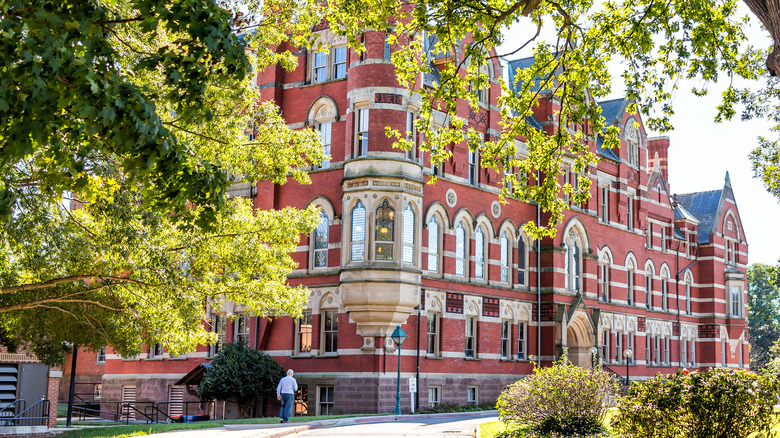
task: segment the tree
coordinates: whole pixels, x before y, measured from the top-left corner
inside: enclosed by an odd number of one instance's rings
[[[560,197],[567,191],[575,203],[586,199],[589,184],[588,167],[595,159],[595,144],[617,146],[618,128],[605,124],[596,101],[610,92],[609,60],[622,60],[627,93],[655,129],[668,129],[676,80],[682,77],[716,81],[725,76],[757,77],[763,54],[744,45],[734,0],[673,1],[632,0],[598,6],[589,1],[420,1],[413,6],[400,0],[356,1],[209,0],[49,1],[0,0],[0,148],[0,246],[0,332],[7,345],[29,343],[45,360],[60,360],[63,340],[92,348],[110,344],[124,354],[138,351],[142,343],[163,342],[173,353],[186,351],[210,338],[201,323],[204,305],[219,309],[223,299],[243,304],[257,315],[298,314],[307,291],[287,286],[285,277],[295,266],[286,254],[294,249],[299,235],[309,233],[317,222],[317,212],[290,209],[253,213],[246,203],[227,201],[228,173],[245,181],[306,182],[309,178],[301,169],[324,158],[313,129],[290,130],[272,102],[258,104],[259,92],[252,82],[253,70],[280,67],[292,70],[299,47],[311,47],[311,33],[322,24],[347,37],[352,48],[363,49],[359,36],[367,30],[392,31],[393,59],[400,81],[421,96],[422,108],[415,124],[436,163],[448,159],[453,145],[466,140],[470,149],[480,151],[483,165],[503,173],[508,183],[501,195],[538,203],[547,221],[538,229],[528,222],[525,229],[535,236],[553,236],[565,206]],[[477,91],[487,83],[483,68],[496,57],[495,48],[506,39],[508,26],[521,22],[537,29],[552,25],[558,38],[551,44],[530,38],[536,62],[513,73],[511,83],[502,81],[502,131],[489,140],[449,114],[464,100],[477,112]],[[556,129],[547,133],[536,130],[528,119],[542,98],[558,104]],[[558,183],[564,160],[573,160],[573,170],[581,174],[578,189]],[[731,118],[739,91],[729,87],[718,115]],[[435,67],[439,80],[427,88],[417,78]],[[403,133],[390,131],[401,148],[410,147]],[[431,57],[450,60],[433,67]]]
[[[300,234],[308,234],[319,221],[315,209],[254,211],[248,201],[227,202],[228,172],[247,181],[308,182],[304,168],[323,159],[318,137],[312,129],[290,130],[272,102],[258,104],[259,92],[253,85],[254,69],[277,63],[290,68],[289,55],[270,50],[280,36],[295,37],[295,26],[311,27],[303,18],[295,25],[284,24],[288,14],[306,12],[300,5],[269,1],[265,7],[278,9],[273,30],[254,35],[255,51],[232,28],[243,18],[208,0],[97,2],[1,0],[0,44],[4,54],[0,65],[0,328],[4,345],[29,345],[45,362],[60,362],[65,341],[94,349],[108,344],[123,354],[139,352],[142,346],[161,342],[174,354],[189,351],[212,338],[202,324],[205,306],[220,310],[227,299],[258,315],[298,314],[307,294],[305,288],[288,286],[285,276],[296,267],[288,254],[296,249]]]
[[[204,374],[198,389],[198,396],[202,401],[223,400],[238,403],[242,418],[248,417],[253,410],[255,401],[261,397],[273,397],[276,393],[276,388],[279,381],[284,375],[284,369],[273,359],[263,352],[251,349],[243,342],[226,344],[216,357]]]
[[[772,356],[770,349],[780,338],[780,289],[773,283],[772,276],[773,267],[761,264],[752,264],[747,270],[748,286],[748,298],[749,320],[748,332],[750,347],[750,361],[751,369],[758,371],[766,367]]]

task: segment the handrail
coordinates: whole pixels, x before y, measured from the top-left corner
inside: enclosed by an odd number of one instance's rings
[[[160,414],[167,418],[171,423],[175,420],[160,409],[159,405],[165,402],[161,402],[156,405],[146,406],[144,409],[144,413],[147,418],[151,418],[145,413],[150,409],[152,410],[152,417],[154,417],[153,423],[160,423]]]
[[[38,425],[48,425],[50,406],[50,401],[47,399],[42,399],[40,400],[18,414],[6,420],[3,420],[6,426],[23,425],[33,426]],[[36,408],[41,411],[41,415],[28,415],[28,413],[35,412]]]
[[[7,422],[15,417],[17,411],[24,411],[27,404],[27,400],[20,398],[9,403],[2,409],[0,409],[0,425],[7,426]],[[10,412],[10,415],[3,415],[4,412]],[[17,410],[17,402],[21,406]]]

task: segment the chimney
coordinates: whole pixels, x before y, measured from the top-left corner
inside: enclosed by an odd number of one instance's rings
[[[657,164],[665,181],[668,181],[668,150],[670,142],[669,137],[661,136],[661,137],[648,138],[648,152],[649,161],[647,165],[648,171],[651,171]]]

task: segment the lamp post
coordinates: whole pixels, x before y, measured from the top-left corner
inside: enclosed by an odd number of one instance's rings
[[[598,351],[597,347],[593,346],[589,349],[589,350],[591,357],[592,368],[595,369],[596,367],[596,356],[598,352]]]
[[[633,356],[633,352],[631,348],[626,348],[623,353],[624,353],[624,357],[626,358],[626,386],[630,385],[629,364],[630,360]]]
[[[395,415],[401,415],[400,404],[400,400],[401,396],[400,393],[400,373],[401,351],[401,346],[407,337],[406,333],[402,330],[400,325],[397,325],[396,329],[392,333],[391,337],[393,341],[396,345],[398,349],[398,364],[397,385],[396,400]]]

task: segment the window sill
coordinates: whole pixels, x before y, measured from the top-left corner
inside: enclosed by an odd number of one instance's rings
[[[294,354],[290,356],[290,358],[295,359],[306,359],[316,357],[320,357],[310,353],[300,353],[298,354]]]
[[[348,73],[347,72],[347,77],[335,79],[329,79],[317,82],[313,82],[313,81],[300,86],[300,88],[306,88],[314,86],[318,86],[342,81],[346,81],[348,77]]]
[[[481,358],[475,357],[464,357],[464,360],[469,361],[481,361]]]
[[[336,354],[335,352],[333,353],[326,353],[319,355],[314,356],[314,357],[319,358],[336,358],[339,356],[337,352]]]
[[[442,356],[438,355],[431,355],[429,354],[425,356],[427,359],[440,360],[444,359]]]

